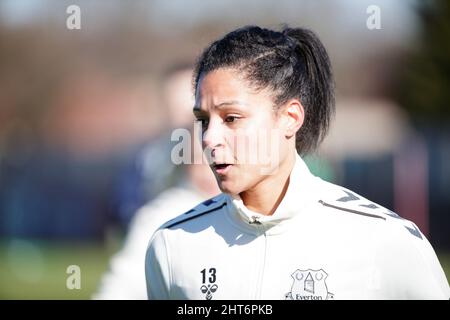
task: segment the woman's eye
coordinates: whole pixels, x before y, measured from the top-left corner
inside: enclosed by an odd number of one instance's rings
[[[228,123],[230,123],[234,122],[239,119],[239,117],[233,116],[227,116],[224,121]]]

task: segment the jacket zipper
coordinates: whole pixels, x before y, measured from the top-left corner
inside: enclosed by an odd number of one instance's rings
[[[256,301],[261,299],[265,269],[266,258],[267,240],[266,232],[265,228],[262,224],[258,219],[258,217],[253,216],[251,221],[248,223],[257,225],[258,229],[262,232],[262,236],[264,237],[264,243],[262,252],[262,256],[260,260],[259,259],[260,263],[258,270],[259,272],[257,280],[257,284],[255,293],[255,297]]]

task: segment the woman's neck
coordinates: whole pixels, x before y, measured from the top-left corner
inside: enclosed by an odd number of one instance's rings
[[[271,215],[275,212],[285,195],[290,182],[290,175],[295,163],[295,156],[288,159],[287,158],[284,164],[280,165],[276,174],[267,176],[267,178],[260,182],[253,188],[239,194],[245,206],[251,210],[266,215]]]

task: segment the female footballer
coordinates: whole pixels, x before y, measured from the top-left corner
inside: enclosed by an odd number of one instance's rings
[[[334,109],[334,83],[329,58],[323,45],[313,32],[302,28],[284,28],[281,32],[249,25],[229,33],[206,48],[198,61],[194,74],[195,101],[194,114],[202,126],[202,144],[222,193],[204,202],[162,226],[152,237],[146,254],[146,276],[149,299],[279,299],[302,300],[351,299],[449,299],[450,293],[448,282],[432,247],[415,224],[345,188],[326,182],[311,174],[301,157],[314,150],[326,134]]]

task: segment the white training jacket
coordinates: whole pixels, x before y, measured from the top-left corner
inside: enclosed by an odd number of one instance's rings
[[[297,156],[287,192],[279,206],[272,216],[265,216],[247,209],[241,199],[222,194],[210,199],[163,225],[153,236],[148,248],[146,258],[146,279],[149,299],[290,299],[313,300],[338,299],[450,299],[450,290],[446,277],[431,245],[415,224],[345,188],[324,181],[312,175],[301,158]]]

